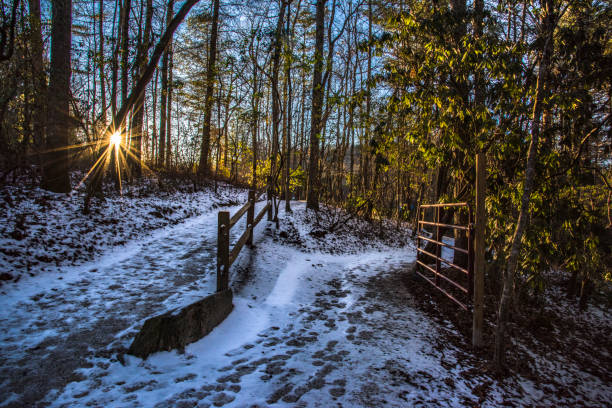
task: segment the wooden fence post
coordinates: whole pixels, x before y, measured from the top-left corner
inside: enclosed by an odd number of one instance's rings
[[[417,239],[417,248],[420,248],[421,244],[420,236],[421,235],[416,232],[420,230],[420,222],[419,224],[420,218],[421,210],[420,203],[417,209],[416,220],[412,236],[414,237],[416,233]],[[416,261],[420,261],[420,253],[417,249],[416,257]],[[419,266],[418,262],[415,262],[415,269],[413,270],[417,271],[419,267]]]
[[[267,194],[267,200],[270,205],[268,209],[267,216],[267,220],[272,222],[273,218],[272,199],[272,191],[271,187],[268,187]]]
[[[486,157],[484,153],[478,153],[476,157],[476,205],[475,226],[474,249],[474,292],[473,304],[474,308],[473,313],[473,331],[472,342],[474,347],[482,347],[483,343],[483,311],[484,289],[485,263],[485,230],[487,221],[485,205],[486,187]]]
[[[230,214],[226,211],[220,211],[218,214],[218,241],[217,256],[218,254],[217,263],[217,292],[218,292],[228,289],[229,263],[229,241],[230,219]]]
[[[249,236],[247,240],[247,245],[252,248],[253,244],[253,232],[254,228],[253,221],[254,223],[255,203],[255,191],[250,189],[248,195],[248,199],[250,206],[247,212],[247,219],[246,223],[247,225],[247,229],[251,228],[250,229]]]
[[[441,267],[441,263],[439,258],[441,257],[441,246],[438,242],[436,245],[436,265],[435,285],[438,286],[440,285],[440,280],[439,276]],[[436,215],[435,217],[436,221],[436,241],[441,242],[442,240],[442,236],[440,236],[440,207],[435,207]]]
[[[468,229],[467,233],[468,253],[468,299],[473,301],[474,273],[474,216],[471,207],[468,206]]]

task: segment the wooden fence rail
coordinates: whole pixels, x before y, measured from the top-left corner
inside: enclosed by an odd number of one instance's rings
[[[245,244],[252,246],[253,242],[253,230],[267,212],[270,219],[271,211],[271,201],[267,202],[266,206],[255,217],[255,204],[257,201],[266,190],[264,189],[259,191],[251,190],[249,191],[247,203],[242,207],[231,217],[229,211],[220,211],[218,214],[218,234],[217,257],[217,292],[225,290],[229,288],[229,269],[236,259]],[[232,249],[230,251],[230,231],[245,214],[247,214],[245,231],[242,234]]]

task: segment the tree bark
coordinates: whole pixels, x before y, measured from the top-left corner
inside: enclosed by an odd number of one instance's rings
[[[292,94],[291,71],[292,57],[291,59],[292,50],[290,34],[291,30],[290,22],[291,20],[291,12],[290,5],[288,5],[286,28],[287,32],[287,37],[285,43],[285,82],[286,86],[285,101],[285,111],[283,123],[283,133],[285,141],[284,180],[285,202],[285,212],[291,212],[290,200],[291,200],[290,184],[291,162],[291,138],[292,116]]]
[[[206,90],[202,144],[199,163],[198,173],[204,176],[208,176],[210,172],[209,165],[210,141],[212,109],[213,101],[214,82],[216,74],[215,68],[217,49],[218,26],[219,14],[219,0],[213,0],[213,15],[210,40],[208,62],[206,81]]]
[[[168,69],[169,61],[168,46],[166,45],[162,59],[161,78],[160,112],[159,140],[158,153],[158,166],[164,166],[166,159],[166,137],[167,127],[168,97]],[[171,20],[173,12],[173,0],[169,0],[167,7],[166,24],[168,25]],[[173,40],[170,37],[168,45]]]
[[[152,100],[152,105],[151,109],[152,115],[152,127],[151,144],[150,159],[152,163],[157,163],[158,138],[157,129],[157,99],[158,93],[159,75],[159,71],[157,68],[155,71],[155,79],[153,83]]]
[[[100,82],[101,110],[101,114],[100,119],[104,128],[107,124],[106,109],[107,109],[105,75],[105,71],[104,64],[105,66],[104,49],[104,0],[99,0],[99,21],[98,19],[99,27],[99,56],[98,58]]]
[[[20,2],[19,0],[13,0],[10,10],[10,23],[6,18],[7,22],[3,22],[0,28],[0,62],[9,60],[13,55],[15,47],[15,33],[17,25],[17,13]],[[4,2],[2,2],[3,11],[4,11]],[[3,20],[5,16],[3,12]]]
[[[51,56],[49,90],[47,97],[48,104],[47,109],[48,116],[47,121],[48,130],[47,137],[47,149],[43,179],[43,188],[57,193],[68,193],[70,189],[68,154],[66,149],[69,144],[69,129],[70,117],[69,113],[70,93],[71,59],[72,0],[53,0],[52,5],[52,25]]]
[[[451,0],[450,5],[452,13],[454,17],[454,33],[453,37],[454,45],[460,49],[463,48],[461,44],[467,31],[467,23],[465,19],[466,9],[466,0]],[[451,75],[450,82],[456,84],[458,95],[467,107],[469,99],[469,85],[467,81],[455,75]],[[459,139],[463,141],[464,145],[469,145],[468,139],[473,135],[466,131],[467,127],[460,118],[455,118],[454,122],[454,133],[458,135]],[[454,230],[455,246],[466,250],[468,246],[466,231],[458,230]],[[467,268],[468,259],[467,255],[459,251],[454,251],[453,262],[457,265]],[[464,166],[465,160],[465,152],[461,149],[455,149],[454,159],[459,167]],[[464,211],[460,211],[455,214],[456,219],[459,224],[465,225],[471,220],[468,220],[468,213]],[[455,188],[459,188],[459,180],[455,180]],[[449,183],[451,177],[449,175]]]
[[[115,13],[113,19],[113,23],[114,25],[117,12],[119,8],[119,21],[117,25],[117,34],[114,40],[114,47],[111,68],[112,72],[111,91],[111,109],[112,117],[116,116],[117,110],[117,93],[118,73],[119,65],[118,61],[119,57],[121,40],[120,40],[123,17],[123,6],[120,0],[117,0],[115,4]],[[113,130],[118,125],[113,124]]]
[[[324,32],[325,12],[325,0],[317,0],[316,5],[316,17],[314,67],[313,77],[310,146],[308,182],[307,203],[307,208],[318,211],[319,207],[319,142],[322,120],[322,109],[324,92],[322,79],[323,63]]]
[[[45,141],[45,98],[47,85],[46,84],[46,77],[43,64],[43,42],[41,28],[41,19],[40,0],[29,0],[30,20],[31,33],[30,34],[30,39],[32,50],[32,61],[31,66],[33,82],[33,94],[34,100],[33,105],[33,141],[36,148],[43,148]]]
[[[257,137],[259,122],[258,124],[259,112],[259,101],[260,99],[258,85],[258,65],[257,58],[258,60],[259,43],[258,43],[253,56],[252,54],[253,62],[253,91],[251,99],[252,119],[251,128],[252,136],[252,188],[257,189],[257,150],[258,146],[257,141]],[[254,35],[252,41],[256,40]]]
[[[128,68],[129,46],[129,22],[131,10],[131,0],[125,0],[122,8],[123,12],[123,19],[121,23],[122,27],[121,32],[122,33],[121,38],[121,103],[124,104],[127,98],[128,90]]]
[[[165,164],[167,168],[170,168],[172,163],[172,144],[171,140],[172,130],[172,107],[173,85],[173,62],[172,43],[172,39],[167,48],[168,56],[168,73],[167,96],[167,107],[168,109],[166,119],[166,162]]]
[[[132,121],[132,151],[133,157],[131,157],[133,165],[133,173],[136,178],[142,176],[142,142],[144,115],[144,94],[137,100],[133,110],[134,114]],[[150,38],[152,26],[153,4],[152,0],[146,0],[145,24],[143,36],[138,48],[135,64],[135,70],[136,74],[134,80],[142,74],[145,68],[146,58],[150,45]]]
[[[270,174],[268,180],[268,186],[271,191],[275,190],[278,176],[277,171],[277,156],[279,153],[279,143],[280,113],[280,97],[278,87],[278,82],[280,65],[281,49],[281,37],[287,3],[285,0],[281,0],[280,9],[276,27],[273,53],[272,58],[272,78],[271,82],[272,88],[272,144]],[[274,219],[277,220],[278,208],[274,208]]]
[[[363,165],[363,182],[364,194],[368,193],[370,189],[369,180],[371,147],[370,147],[371,99],[371,79],[372,45],[372,0],[368,0],[368,54],[367,65],[366,88],[366,104],[365,127],[365,142],[362,150],[364,167]],[[372,212],[372,201],[368,200],[366,212],[366,219],[370,219]]]

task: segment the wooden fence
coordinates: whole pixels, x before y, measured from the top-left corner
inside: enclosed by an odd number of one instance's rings
[[[217,292],[225,290],[229,288],[229,269],[236,259],[245,244],[252,246],[253,242],[253,231],[255,227],[262,219],[264,214],[268,213],[268,219],[271,219],[272,213],[272,205],[269,193],[267,205],[255,216],[255,203],[267,189],[263,189],[259,191],[250,190],[248,194],[248,202],[231,217],[229,211],[220,211],[218,214],[218,234],[217,257]],[[245,214],[247,214],[246,223],[246,228],[232,249],[230,251],[230,231]]]

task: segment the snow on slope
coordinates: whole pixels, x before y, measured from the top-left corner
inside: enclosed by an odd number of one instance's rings
[[[26,277],[60,270],[65,266],[82,264],[109,248],[125,245],[139,238],[145,237],[147,233],[207,212],[220,205],[237,204],[246,201],[246,190],[221,184],[216,195],[211,188],[189,193],[191,186],[158,185],[154,180],[147,180],[138,185],[124,185],[122,196],[109,188],[103,201],[93,199],[90,214],[82,214],[84,192],[82,188],[70,195],[52,193],[26,184],[3,186],[0,190],[0,294],[5,293],[3,286]],[[78,180],[78,174],[74,173],[74,185]]]

